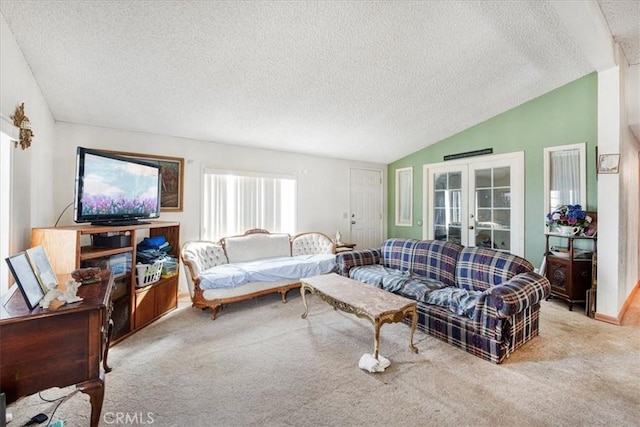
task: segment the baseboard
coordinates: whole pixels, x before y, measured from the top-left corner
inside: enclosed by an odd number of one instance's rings
[[[640,281],[638,281],[630,293],[617,316],[616,317],[602,314],[596,312],[594,318],[601,321],[617,325],[621,324],[625,314],[631,304],[640,290]]]

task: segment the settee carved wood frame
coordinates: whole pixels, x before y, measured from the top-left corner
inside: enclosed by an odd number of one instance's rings
[[[240,295],[232,297],[209,300],[204,298],[202,289],[199,287],[200,280],[194,280],[194,295],[192,299],[192,306],[201,309],[211,308],[212,312],[212,320],[215,320],[219,309],[225,304],[233,303],[242,301],[277,292],[281,294],[282,303],[287,303],[286,296],[288,291],[296,288],[300,288],[301,284],[300,282],[282,286],[275,288],[271,288],[247,294]],[[191,269],[189,262],[188,268]]]
[[[286,295],[292,289],[298,289],[302,286],[300,282],[293,283],[276,287],[265,289],[250,293],[230,297],[213,299],[209,300],[204,297],[204,292],[200,286],[200,280],[194,272],[191,262],[183,257],[181,257],[183,262],[193,282],[193,287],[192,306],[204,310],[209,307],[212,311],[212,320],[215,320],[218,312],[226,304],[238,302],[274,293],[280,293],[282,302],[287,303]],[[259,229],[252,229],[245,232],[243,235],[258,234],[270,234],[269,230]],[[316,232],[308,232],[290,236],[289,240],[290,248],[295,239],[300,236],[308,234],[325,234]],[[335,255],[335,242],[332,250]],[[224,247],[223,240],[219,243]],[[329,237],[325,235],[329,240]]]

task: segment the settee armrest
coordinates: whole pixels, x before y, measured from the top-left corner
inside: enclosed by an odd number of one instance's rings
[[[360,266],[380,264],[381,252],[379,249],[364,249],[366,250],[349,251],[341,252],[336,255],[336,262],[339,274],[346,277],[349,277],[349,270],[354,267]]]
[[[526,308],[532,306],[545,298],[549,295],[551,287],[549,280],[545,277],[535,272],[527,272],[516,275],[508,281],[489,289],[484,293],[488,294],[488,302],[495,310],[496,316],[500,318],[506,318],[520,312]]]
[[[291,241],[291,248],[292,256],[320,254],[331,254],[335,253],[335,244],[329,237],[322,233],[318,232],[307,232],[305,233],[301,233],[294,236]]]
[[[199,291],[199,276],[201,272],[218,265],[226,264],[228,261],[223,248],[219,243],[208,241],[190,241],[183,244],[181,249],[180,256],[185,268],[187,282],[191,296],[193,297],[195,293]]]

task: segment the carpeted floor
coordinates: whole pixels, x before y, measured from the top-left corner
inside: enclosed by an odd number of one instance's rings
[[[356,367],[361,354],[373,352],[373,330],[368,321],[334,310],[315,296],[309,296],[310,314],[306,320],[299,318],[303,310],[300,294],[291,291],[288,304],[281,304],[278,294],[228,306],[211,322],[210,312],[193,309],[187,304],[112,348],[108,359],[114,370],[106,376],[106,389],[101,425],[210,426],[352,426],[376,425],[463,426],[638,426],[640,416],[640,293],[621,327],[589,319],[577,306],[572,313],[560,300],[543,301],[541,320],[541,335],[517,351],[503,365],[494,365],[417,331],[415,339],[420,354],[413,354],[408,348],[409,327],[400,323],[382,326],[381,352],[392,364],[384,373],[371,374]],[[54,416],[69,426],[89,426],[90,405],[87,396],[78,392],[59,406]],[[39,411],[50,415],[56,404],[43,402],[37,394],[21,400],[9,408],[15,419],[10,425],[20,426]],[[41,396],[50,399],[67,394],[74,388],[46,390]]]

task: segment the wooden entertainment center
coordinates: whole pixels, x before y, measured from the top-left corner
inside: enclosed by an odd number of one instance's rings
[[[31,246],[43,246],[53,269],[56,274],[67,274],[77,268],[95,266],[113,270],[115,278],[111,298],[112,310],[111,317],[114,323],[112,343],[116,343],[166,313],[177,307],[177,302],[179,277],[178,272],[174,275],[142,287],[136,287],[136,246],[144,237],[165,236],[171,248],[168,254],[178,259],[180,226],[179,222],[150,221],[146,224],[112,226],[86,225],[40,228],[33,228],[31,232]],[[103,235],[107,233],[128,236],[116,247],[102,247],[94,245],[94,237]]]

